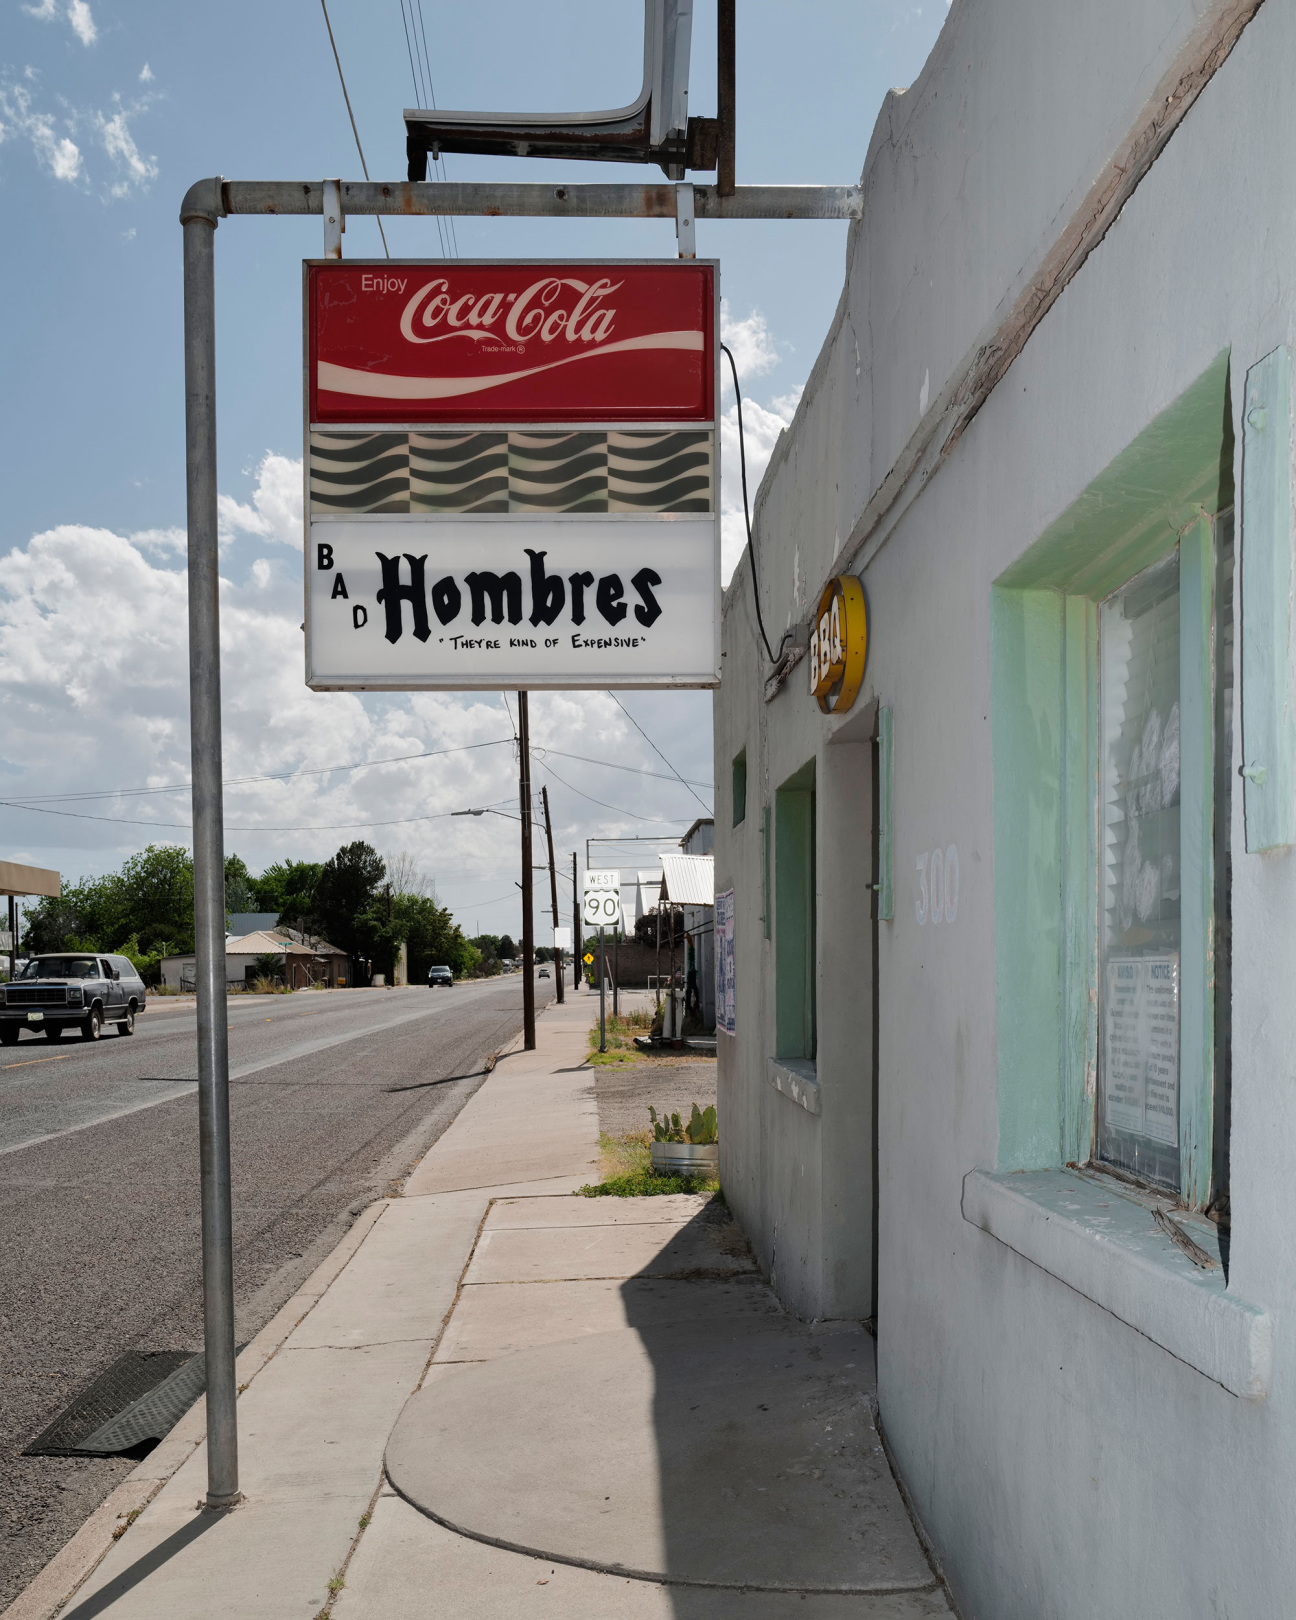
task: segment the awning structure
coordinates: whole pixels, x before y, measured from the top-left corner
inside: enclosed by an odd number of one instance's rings
[[[62,893],[59,871],[23,865],[18,863],[0,860],[0,895],[20,897],[33,896],[57,897]]]
[[[662,867],[661,904],[714,906],[714,858],[710,855],[697,856],[663,853],[660,857]]]

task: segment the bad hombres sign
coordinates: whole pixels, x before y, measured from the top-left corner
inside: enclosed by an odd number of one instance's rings
[[[329,262],[306,265],[306,509],[307,682],[317,689],[715,685],[719,667],[719,554],[715,265],[707,263]]]

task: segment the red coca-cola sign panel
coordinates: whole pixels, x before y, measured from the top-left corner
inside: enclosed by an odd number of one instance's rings
[[[698,262],[574,263],[344,261],[307,267],[309,419],[319,424],[369,422],[709,421],[715,408],[715,266]]]

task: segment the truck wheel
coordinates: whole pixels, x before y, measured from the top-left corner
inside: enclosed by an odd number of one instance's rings
[[[135,1013],[133,1009],[127,1011],[126,1017],[117,1023],[116,1029],[119,1036],[132,1036],[135,1028]]]
[[[82,1040],[95,1041],[100,1038],[102,1026],[102,1014],[96,1009],[92,1009],[80,1026]]]
[[[0,1045],[11,1046],[17,1043],[19,1035],[19,1025],[6,1023],[0,1026]]]

